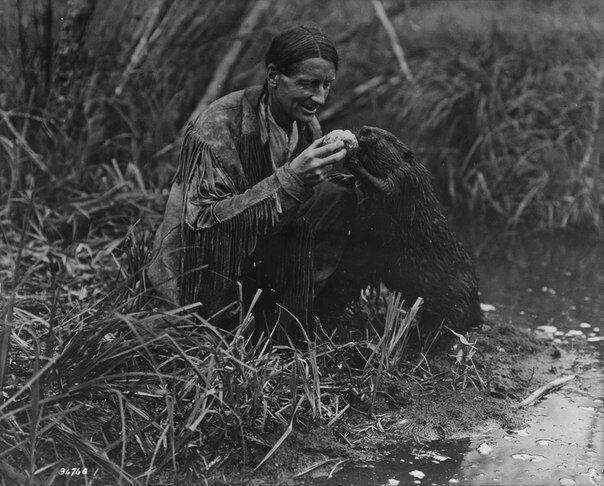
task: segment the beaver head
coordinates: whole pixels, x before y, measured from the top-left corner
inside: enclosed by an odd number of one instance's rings
[[[388,205],[391,209],[408,210],[418,205],[424,207],[432,207],[437,201],[433,190],[429,173],[423,164],[416,162],[413,152],[400,140],[393,134],[385,130],[375,127],[364,126],[358,132],[357,137],[359,144],[359,149],[355,156],[347,163],[347,167],[360,182],[362,186],[372,198]]]
[[[359,144],[359,148],[356,159],[363,169],[381,179],[387,178],[402,169],[403,169],[405,164],[415,164],[413,153],[404,143],[391,133],[385,130],[375,127],[364,126],[358,131],[357,138]]]

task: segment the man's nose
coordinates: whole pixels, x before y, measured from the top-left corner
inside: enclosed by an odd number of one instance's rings
[[[316,89],[311,98],[313,102],[317,103],[317,104],[321,105],[325,104],[326,92],[325,87],[321,86]]]

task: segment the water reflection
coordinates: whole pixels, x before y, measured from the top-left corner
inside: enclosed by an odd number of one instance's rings
[[[588,335],[595,327],[604,328],[604,245],[576,237],[561,235],[537,235],[499,238],[476,228],[461,228],[457,233],[475,255],[480,278],[482,301],[496,306],[498,316],[519,324],[534,325],[553,324],[560,329],[577,329],[582,322],[590,323],[590,330],[581,331]]]
[[[596,474],[601,475],[604,457],[604,429],[602,425],[602,408],[595,407],[595,401],[588,397],[580,397],[570,392],[563,391],[550,396],[538,405],[537,413],[530,420],[525,434],[520,435],[495,429],[488,438],[481,438],[477,440],[489,440],[493,448],[488,457],[472,450],[467,454],[456,474],[461,480],[461,484],[520,484],[529,486],[562,484],[566,480],[570,484],[598,484],[593,482]],[[602,382],[596,385],[601,391]]]
[[[306,483],[302,481],[296,484],[310,484],[326,486],[347,485],[396,485],[400,486],[417,483],[428,484],[455,484],[455,480],[452,475],[461,465],[464,460],[464,455],[470,446],[470,438],[465,438],[447,441],[433,441],[420,446],[399,445],[394,444],[389,448],[392,452],[384,451],[385,459],[369,464],[360,463],[348,466],[330,478],[317,478]],[[448,481],[453,478],[453,483]]]

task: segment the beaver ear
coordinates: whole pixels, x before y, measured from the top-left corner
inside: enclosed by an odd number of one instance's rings
[[[393,134],[389,133],[389,137],[390,141],[396,148],[398,153],[402,154],[404,161],[409,164],[415,164],[414,152],[401,140]]]
[[[407,164],[411,165],[415,165],[416,161],[415,157],[414,156],[414,152],[401,142],[400,143],[400,152],[402,153],[403,159]]]
[[[405,154],[405,159],[410,165],[414,165],[416,164],[416,160],[414,154],[414,152],[410,150],[408,150]]]

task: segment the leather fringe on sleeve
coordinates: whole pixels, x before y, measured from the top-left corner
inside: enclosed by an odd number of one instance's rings
[[[276,341],[287,342],[283,334],[285,331],[294,342],[300,337],[299,326],[294,320],[298,320],[307,329],[312,315],[313,291],[313,255],[314,233],[310,225],[304,219],[298,219],[286,226],[280,233],[272,235],[262,242],[257,255],[260,261],[256,274],[259,285],[265,292],[270,291],[275,297],[278,305],[264,318],[273,322],[265,322],[268,327],[275,325],[279,319],[278,329],[274,335]],[[274,169],[270,156],[270,150],[267,144],[262,143],[259,136],[252,134],[243,134],[240,139],[238,148],[246,178],[251,186],[271,175]],[[286,311],[278,308],[283,307]]]
[[[175,181],[184,185],[183,196],[183,212],[181,222],[181,240],[179,285],[181,305],[201,301],[207,313],[214,312],[234,298],[235,282],[242,281],[243,272],[249,270],[252,256],[258,267],[254,273],[255,285],[276,297],[276,306],[269,312],[275,319],[280,313],[280,329],[295,338],[299,327],[292,322],[289,311],[306,327],[312,312],[313,289],[312,284],[313,260],[312,251],[314,236],[311,226],[304,220],[295,220],[277,233],[272,232],[279,219],[280,206],[277,193],[271,194],[233,216],[206,228],[191,227],[185,219],[187,189],[192,180],[193,170],[201,160],[212,161],[216,167],[198,167],[200,177],[211,186],[218,166],[234,195],[246,189],[237,187],[210,147],[193,130],[188,130],[184,140]],[[243,134],[237,148],[248,188],[272,174],[273,168],[267,149],[256,136]],[[289,312],[279,311],[279,306],[285,307]],[[281,335],[277,340],[285,341]],[[276,324],[267,321],[268,326]],[[250,285],[247,280],[243,285]]]
[[[196,229],[184,223],[182,227],[182,242],[180,283],[182,304],[200,301],[209,309],[214,310],[222,304],[228,290],[240,278],[244,261],[255,249],[260,235],[264,235],[277,220],[277,210],[274,197],[270,197],[246,209],[237,215],[210,228]]]
[[[243,169],[246,177],[250,185],[253,185],[272,174],[273,168],[268,145],[261,142],[260,137],[252,134],[243,134],[239,140],[238,149],[242,163]]]

